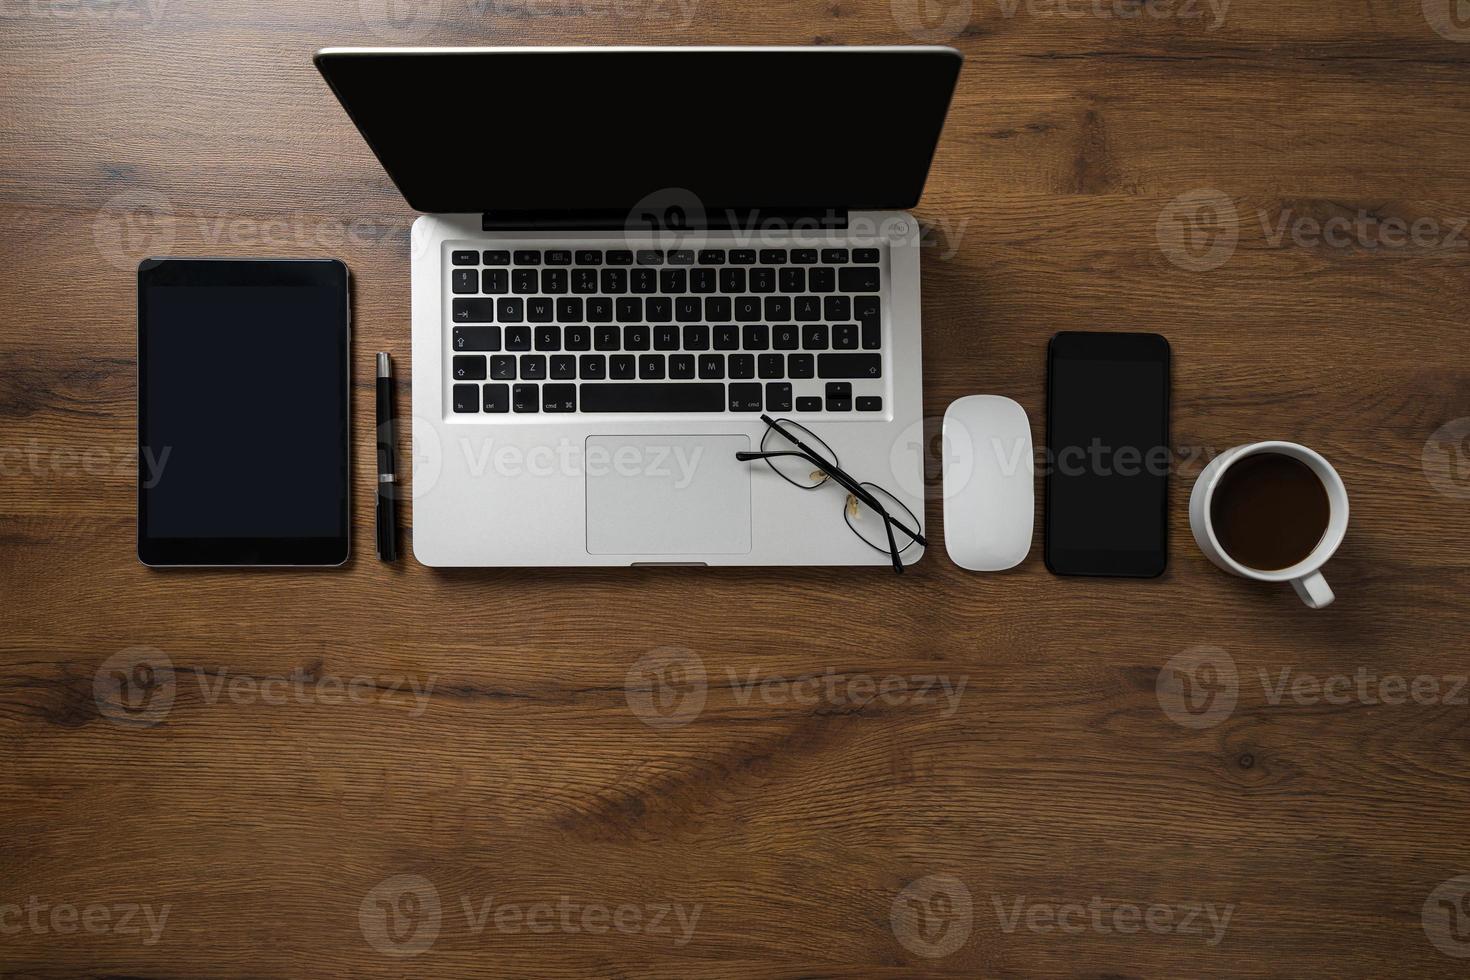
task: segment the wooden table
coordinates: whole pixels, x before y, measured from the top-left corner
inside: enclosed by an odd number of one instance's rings
[[[441,0],[383,17],[385,3],[0,0],[0,214],[3,218],[0,531],[0,973],[24,976],[913,976],[1464,976],[1470,945],[1467,742],[1467,391],[1466,315],[1470,308],[1470,26],[1449,19],[1448,4],[1236,0],[1234,4],[1007,0],[919,13],[919,0],[672,4],[671,0]],[[968,58],[923,203],[926,411],[934,418],[966,392],[1006,392],[1042,422],[1044,343],[1057,329],[1142,329],[1165,333],[1175,350],[1171,569],[1159,582],[1057,579],[1033,556],[1012,574],[968,575],[935,548],[914,571],[437,571],[373,560],[370,351],[409,352],[408,211],[310,65],[323,44],[890,43],[952,41]],[[341,256],[356,273],[355,558],[342,571],[156,574],[134,559],[134,260],[154,253]],[[1185,500],[1201,464],[1221,448],[1270,436],[1305,441],[1337,464],[1352,494],[1352,528],[1329,572],[1338,604],[1312,613],[1289,592],[1223,576],[1192,545]],[[166,665],[131,713],[94,696],[94,680],[144,656]],[[937,487],[925,518],[943,540]]]

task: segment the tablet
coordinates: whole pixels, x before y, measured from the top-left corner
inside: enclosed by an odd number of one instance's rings
[[[340,565],[349,555],[349,328],[348,271],[336,260],[146,259],[138,272],[138,557],[149,566]]]

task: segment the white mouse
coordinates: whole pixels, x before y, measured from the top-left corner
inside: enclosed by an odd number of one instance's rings
[[[960,567],[974,571],[997,571],[1012,568],[1025,559],[1031,547],[1034,519],[1034,468],[1033,445],[1027,412],[1016,402],[1003,396],[972,395],[955,400],[945,412],[942,435],[945,546],[950,557]]]

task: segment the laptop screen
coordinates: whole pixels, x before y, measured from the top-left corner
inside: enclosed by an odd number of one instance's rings
[[[421,212],[547,211],[558,212],[626,212],[660,194],[692,194],[705,209],[908,209],[919,199],[962,61],[957,51],[945,47],[835,48],[565,48],[405,50],[328,49],[315,56],[317,66],[409,204]]]

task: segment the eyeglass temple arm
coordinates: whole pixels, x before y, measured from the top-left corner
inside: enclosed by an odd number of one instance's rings
[[[737,460],[746,461],[784,456],[798,455],[835,480],[884,519],[888,535],[892,541],[892,526],[896,526],[913,540],[924,547],[928,547],[927,541],[921,533],[908,527],[888,513],[879,501],[856,481],[835,465],[826,463],[792,436],[792,440],[803,450],[797,453],[783,451],[777,452],[736,451]]]

